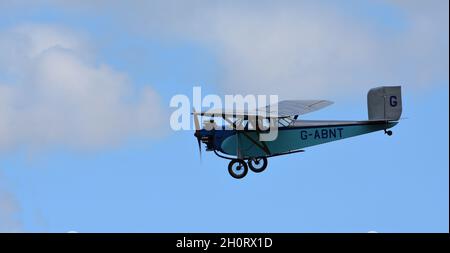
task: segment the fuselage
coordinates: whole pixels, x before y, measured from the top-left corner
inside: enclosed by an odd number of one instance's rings
[[[277,139],[273,141],[262,142],[258,139],[260,133],[255,130],[238,131],[229,129],[215,130],[201,130],[201,134],[204,138],[209,150],[215,150],[222,153],[233,156],[237,156],[238,145],[241,158],[259,157],[270,156],[287,153],[308,147],[360,135],[376,131],[389,129],[397,124],[397,121],[321,121],[299,120],[286,127],[279,127]],[[266,150],[262,149],[261,146],[265,146]]]

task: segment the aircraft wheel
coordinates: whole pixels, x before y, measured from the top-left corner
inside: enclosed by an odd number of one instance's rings
[[[246,175],[248,172],[248,167],[245,161],[241,160],[233,160],[229,163],[228,168],[228,170],[230,174],[233,178],[240,179],[241,179],[246,176]]]
[[[266,168],[268,164],[268,162],[267,158],[263,157],[264,158],[260,158],[250,159],[248,162],[248,164],[250,168],[253,172],[258,173],[263,172]]]
[[[385,129],[385,134],[389,135],[387,136],[392,136],[393,132],[391,130],[387,130],[387,132]]]

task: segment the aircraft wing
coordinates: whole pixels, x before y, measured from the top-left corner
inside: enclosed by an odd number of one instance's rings
[[[199,115],[204,116],[212,116],[221,117],[219,116],[231,117],[242,116],[247,117],[260,116],[266,118],[285,118],[297,115],[301,115],[318,110],[333,104],[333,102],[325,100],[286,100],[278,102],[277,110],[273,105],[259,108],[257,110],[243,111],[233,111],[222,109],[214,109],[203,112],[198,113]]]
[[[325,100],[283,100],[278,103],[278,117],[285,117],[299,115],[303,115],[311,112],[316,111],[333,104],[333,102]],[[260,110],[264,110],[271,115],[275,113],[273,106],[267,106],[258,109]]]
[[[212,109],[207,111],[203,111],[197,114],[201,116],[220,117],[255,117],[260,116],[266,118],[279,118],[281,117],[277,114],[268,112],[266,114],[262,114],[263,112],[257,110],[253,110],[247,111],[248,110],[243,111],[237,110],[235,111],[223,109]]]

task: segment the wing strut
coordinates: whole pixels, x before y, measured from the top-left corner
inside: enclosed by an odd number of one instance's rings
[[[255,140],[244,131],[240,131],[236,129],[236,126],[234,122],[233,122],[223,115],[222,114],[222,118],[230,124],[235,131],[237,131],[237,154],[238,158],[241,158],[239,142],[240,142],[239,135],[241,133],[254,144],[259,148],[264,151],[267,155],[270,155],[270,151],[267,146],[264,142],[259,142]],[[260,133],[258,129],[257,131],[259,136]]]

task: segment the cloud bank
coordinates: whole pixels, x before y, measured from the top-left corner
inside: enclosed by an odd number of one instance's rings
[[[0,150],[24,146],[32,148],[36,148],[59,145],[69,147],[93,149],[117,144],[132,136],[150,136],[160,129],[158,117],[163,113],[158,95],[149,87],[138,91],[133,86],[126,74],[116,71],[107,65],[96,63],[91,47],[86,39],[82,36],[62,27],[37,25],[22,25],[0,33]]]
[[[448,36],[448,1],[415,1],[388,0],[372,2],[350,1],[340,3],[313,1],[213,1],[136,1],[124,3],[119,1],[98,1],[94,3],[66,2],[60,6],[84,12],[100,11],[119,20],[120,27],[153,37],[164,36],[178,40],[195,41],[211,49],[216,55],[221,65],[221,88],[227,93],[279,94],[286,98],[313,98],[365,93],[369,87],[388,84],[403,85],[405,89],[420,92],[427,89],[431,83],[448,82]]]
[[[223,65],[224,73],[223,86],[226,92],[279,94],[286,98],[315,98],[359,94],[374,86],[396,84],[403,85],[405,89],[414,92],[422,91],[437,81],[448,81],[448,1],[397,1],[381,3],[382,7],[390,14],[382,18],[371,17],[370,13],[364,14],[362,7],[355,6],[354,12],[345,11],[337,6],[332,6],[319,3],[285,3],[253,5],[229,5],[212,8],[204,12],[200,28],[194,29],[196,37],[216,49],[217,54]]]
[[[369,2],[351,1],[340,4],[312,1],[259,1],[257,5],[252,1],[169,1],[47,1],[30,4],[29,8],[36,10],[53,7],[84,18],[109,17],[114,28],[110,39],[122,37],[125,29],[130,36],[137,34],[153,39],[194,42],[214,53],[219,63],[219,88],[225,94],[279,94],[281,98],[332,99],[338,96],[362,95],[371,87],[382,85],[402,85],[407,93],[421,93],[436,83],[448,82],[449,54],[448,1],[389,1]],[[97,147],[118,143],[131,136],[147,136],[156,129],[162,111],[157,94],[149,88],[137,92],[125,73],[118,72],[107,65],[97,63],[90,42],[80,35],[61,27],[28,25],[0,32],[0,145],[0,149],[24,145],[38,146],[53,144],[87,147]],[[15,1],[4,6],[13,12],[24,8],[26,2]]]

